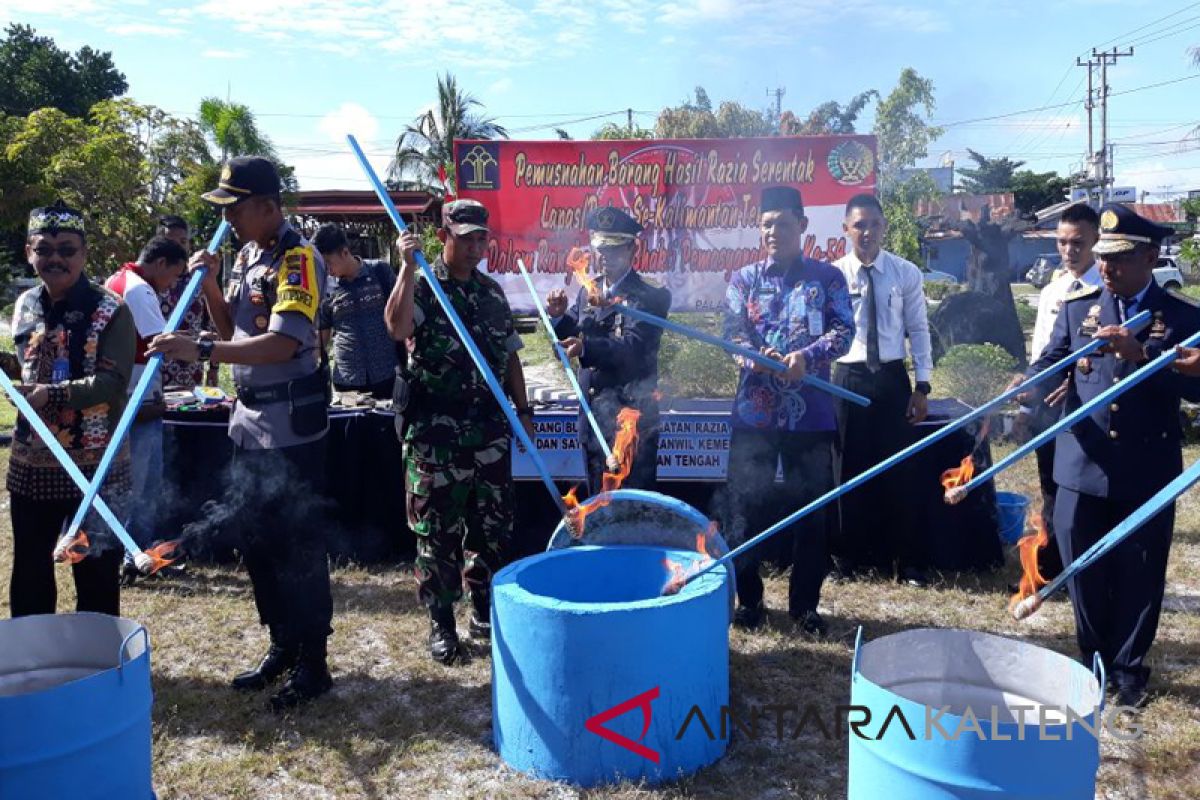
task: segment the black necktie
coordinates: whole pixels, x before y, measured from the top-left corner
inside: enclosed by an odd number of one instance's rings
[[[881,366],[877,312],[877,306],[873,265],[864,265],[867,277],[867,333],[866,364],[869,370],[873,372],[877,371]]]

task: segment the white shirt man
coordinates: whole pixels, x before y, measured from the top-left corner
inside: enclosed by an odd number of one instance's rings
[[[1031,354],[1034,361],[1041,353],[1050,339],[1056,317],[1066,295],[1082,288],[1099,285],[1101,281],[1098,267],[1093,260],[1090,267],[1078,276],[1067,270],[1053,278],[1042,291],[1039,298],[1037,315],[1031,343]]]

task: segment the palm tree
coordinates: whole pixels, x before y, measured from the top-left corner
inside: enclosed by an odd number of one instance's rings
[[[222,162],[232,156],[259,155],[278,161],[277,155],[269,138],[258,129],[253,113],[247,106],[208,96],[201,101],[199,112],[199,125],[220,151],[220,158]]]
[[[437,80],[437,102],[436,106],[417,117],[398,137],[394,157],[388,171],[388,180],[391,187],[408,186],[418,187],[440,194],[442,190],[438,178],[439,168],[444,166],[453,173],[453,144],[456,139],[488,139],[509,137],[506,129],[475,109],[482,109],[482,104],[470,94],[460,90],[453,75],[448,72]]]

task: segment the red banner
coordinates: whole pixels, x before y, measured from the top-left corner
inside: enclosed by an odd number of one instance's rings
[[[732,272],[763,257],[758,227],[760,193],[765,186],[789,185],[801,190],[809,223],[803,242],[807,255],[830,261],[845,255],[846,244],[841,227],[844,203],[855,194],[875,191],[875,139],[869,135],[738,139],[581,141],[460,141],[454,144],[458,197],[480,200],[489,210],[492,235],[486,270],[503,285],[515,309],[533,309],[515,263],[519,257],[534,274],[540,293],[571,282],[565,259],[571,247],[587,245],[586,217],[594,208],[609,205],[625,210],[645,227],[635,260],[636,269],[672,289],[675,310],[700,310],[720,307]]]

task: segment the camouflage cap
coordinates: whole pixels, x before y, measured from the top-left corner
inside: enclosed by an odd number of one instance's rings
[[[484,205],[476,200],[466,199],[460,199],[444,204],[442,211],[442,226],[458,237],[474,231],[488,231],[488,212]]]

